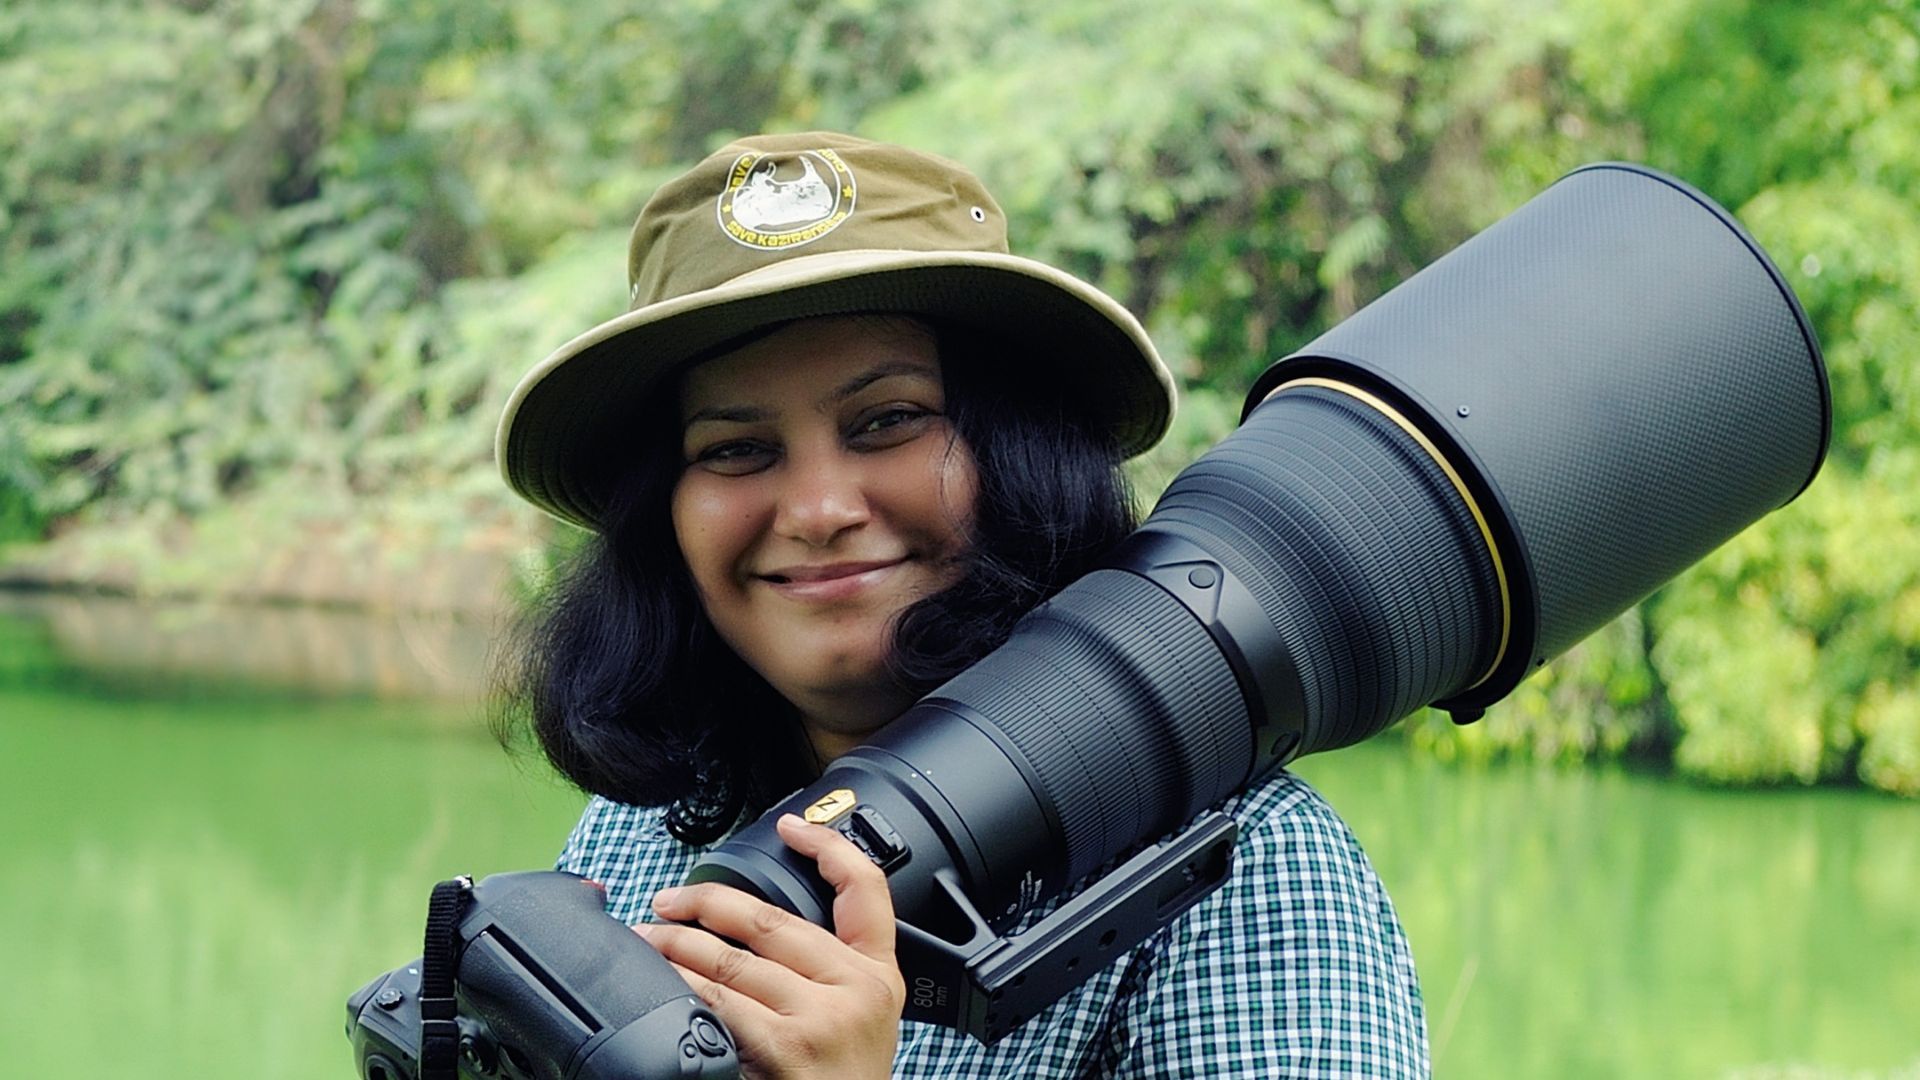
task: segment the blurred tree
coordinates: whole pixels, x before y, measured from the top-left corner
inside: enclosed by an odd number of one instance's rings
[[[1415,0],[1276,4],[1260,0],[1212,5],[1205,13],[1137,0],[1056,4],[1043,10],[1005,0],[969,3],[976,30],[960,64],[928,68],[926,85],[868,116],[866,130],[948,153],[982,172],[1005,201],[1022,248],[1091,276],[1143,313],[1189,379],[1206,386],[1243,387],[1259,369],[1488,223],[1506,197],[1517,199],[1576,159],[1563,133],[1572,107],[1549,74],[1560,62],[1551,4],[1444,4]]]
[[[1792,507],[1744,534],[1644,605],[1639,635],[1618,628],[1581,647],[1477,728],[1455,733],[1435,718],[1416,726],[1415,738],[1454,754],[1517,749],[1558,756],[1571,726],[1575,745],[1643,744],[1693,775],[1736,783],[1857,779],[1884,790],[1920,796],[1920,444],[1920,382],[1912,362],[1920,345],[1920,12],[1900,0],[1838,0],[1805,6],[1706,0],[1678,4],[1607,0],[1586,5],[1569,63],[1570,83],[1604,123],[1636,128],[1647,161],[1691,180],[1732,208],[1777,257],[1821,336],[1833,392],[1835,436],[1821,478]]]
[[[1656,161],[1715,186],[1770,248],[1784,256],[1785,270],[1821,333],[1834,394],[1835,432],[1827,471],[1803,501],[1768,528],[1743,537],[1649,606],[1657,637],[1652,653],[1679,728],[1678,764],[1704,776],[1739,781],[1854,777],[1886,790],[1920,796],[1920,516],[1920,386],[1912,359],[1920,353],[1920,8],[1893,0],[1837,0],[1809,6],[1718,2],[1697,4],[1684,28],[1685,57],[1650,66],[1619,92],[1637,107]]]

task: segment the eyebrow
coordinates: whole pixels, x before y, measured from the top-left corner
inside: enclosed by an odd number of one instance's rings
[[[918,376],[937,378],[937,371],[928,364],[907,360],[900,360],[879,364],[847,380],[830,392],[824,401],[834,403],[848,399],[876,382],[894,376]],[[741,423],[756,423],[771,420],[775,414],[773,410],[761,406],[745,405],[717,405],[704,407],[693,412],[684,421],[683,430],[703,421],[715,421]]]
[[[841,401],[852,396],[868,386],[882,379],[895,376],[916,375],[934,378],[938,375],[930,365],[910,360],[897,360],[883,363],[849,379],[833,391],[828,400]]]
[[[711,406],[698,409],[688,417],[683,425],[683,429],[704,421],[722,421],[742,423],[752,423],[766,421],[772,417],[772,412],[764,408],[749,406]]]

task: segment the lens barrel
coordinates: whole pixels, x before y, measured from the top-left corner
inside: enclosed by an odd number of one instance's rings
[[[1268,370],[1248,395],[1250,411],[1274,386],[1322,376],[1364,386],[1401,409],[1461,472],[1494,533],[1497,558],[1514,596],[1509,640],[1493,669],[1438,704],[1472,713],[1504,697],[1523,676],[1588,634],[1810,483],[1824,457],[1832,424],[1826,376],[1816,337],[1799,302],[1762,249],[1724,209],[1682,181],[1636,165],[1604,164],[1582,168]]]

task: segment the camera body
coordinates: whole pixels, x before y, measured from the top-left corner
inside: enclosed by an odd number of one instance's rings
[[[465,903],[450,927],[454,1015],[440,1021],[458,1042],[457,1075],[468,1080],[653,1080],[657,1078],[733,1078],[740,1074],[732,1037],[665,960],[621,922],[606,915],[603,888],[586,878],[552,871],[494,874],[465,890]],[[433,1013],[424,960],[416,960],[373,980],[350,997],[346,1029],[362,1080],[432,1080],[422,1066],[424,1033]],[[428,949],[435,949],[430,918]]]

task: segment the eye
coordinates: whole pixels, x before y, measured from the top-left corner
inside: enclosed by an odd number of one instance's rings
[[[695,451],[690,457],[689,467],[696,467],[724,475],[744,475],[760,471],[772,463],[776,452],[771,446],[751,440],[730,440],[713,444]]]
[[[873,433],[908,422],[923,414],[919,411],[902,408],[891,408],[866,419],[859,428],[859,433]]]
[[[897,404],[884,406],[863,414],[855,423],[849,434],[850,442],[858,449],[883,449],[909,441],[922,433],[938,414],[919,406]]]

